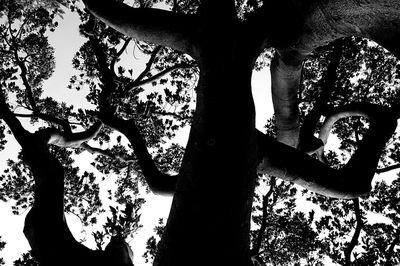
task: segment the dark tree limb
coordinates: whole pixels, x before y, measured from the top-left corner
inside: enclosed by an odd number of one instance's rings
[[[133,38],[127,38],[124,42],[123,46],[121,48],[113,58],[110,64],[110,68],[113,69],[114,69],[116,63],[120,56],[121,56],[128,46],[132,39]]]
[[[194,66],[189,64],[183,63],[179,63],[181,64],[176,64],[170,67],[165,69],[160,72],[155,74],[148,78],[144,79],[143,80],[143,76],[140,80],[139,77],[134,81],[128,84],[125,88],[125,93],[137,87],[145,85],[157,80],[177,69],[179,69],[190,68]]]
[[[109,151],[94,147],[91,146],[85,142],[81,144],[80,147],[85,149],[87,151],[92,154],[96,154],[105,156],[115,160],[120,160],[124,162],[129,163],[133,162],[133,159],[132,159],[117,155],[115,155],[110,152]]]
[[[356,218],[356,227],[351,240],[344,251],[345,259],[345,264],[346,266],[350,266],[351,264],[351,255],[353,250],[357,244],[358,243],[358,239],[359,237],[364,224],[362,214],[360,208],[359,198],[356,198],[354,199],[353,200],[354,211]]]
[[[156,194],[169,195],[174,194],[178,176],[172,176],[162,173],[159,171],[147,149],[146,143],[133,120],[124,120],[117,117],[110,106],[109,99],[117,87],[115,80],[114,72],[110,70],[107,64],[106,56],[99,45],[98,41],[94,36],[90,36],[90,41],[93,48],[101,75],[100,79],[103,84],[99,100],[99,107],[100,111],[98,117],[103,123],[125,135],[130,142],[138,159],[138,163],[143,170],[143,174],[150,189]],[[154,58],[159,51],[153,51]],[[152,64],[148,64],[149,69]]]
[[[49,129],[40,130],[32,134],[25,130],[19,121],[11,111],[6,102],[3,92],[0,90],[0,115],[12,131],[14,136],[22,148],[22,152],[24,161],[29,167],[35,180],[34,203],[25,220],[24,233],[32,249],[32,252],[36,260],[42,265],[59,265],[63,266],[72,265],[82,266],[91,265],[97,265],[101,266],[114,265],[133,266],[129,253],[129,246],[123,241],[115,242],[110,242],[109,246],[113,247],[113,249],[108,248],[105,252],[95,251],[91,250],[84,246],[74,239],[66,223],[64,215],[64,170],[60,162],[49,152],[48,145],[51,141],[55,130]],[[72,137],[81,137],[82,133]],[[115,254],[121,255],[116,258]]]
[[[377,174],[379,174],[387,172],[393,170],[398,169],[400,168],[400,164],[395,164],[393,165],[381,168],[378,168],[376,171]]]
[[[105,124],[114,129],[122,133],[130,142],[138,159],[138,163],[142,170],[147,183],[152,192],[156,194],[165,195],[172,195],[175,191],[177,180],[180,175],[171,175],[165,174],[160,172],[155,163],[152,157],[148,151],[145,141],[141,135],[138,128],[133,120],[124,120],[119,118],[115,116],[111,116],[106,113],[101,113],[99,117]]]
[[[146,41],[161,45],[170,47],[189,54],[195,57],[197,56],[195,34],[198,29],[198,25],[197,18],[192,15],[178,14],[168,11],[146,8],[133,8],[128,5],[115,1],[103,1],[85,0],[84,2],[88,10],[98,18],[125,35],[144,41]]]
[[[268,201],[269,203],[269,199],[274,191],[276,182],[274,177],[271,177],[271,180],[270,187],[267,193],[263,196],[262,209],[262,219],[260,229],[259,227],[257,238],[254,245],[252,251],[251,249],[251,254],[254,256],[258,255],[260,251],[265,232],[266,229],[268,225],[267,221],[268,211],[272,208],[268,208],[269,206]]]
[[[397,125],[397,113],[391,109],[371,104],[365,104],[359,103],[345,106],[336,110],[336,114],[357,110],[367,115],[370,119],[370,127],[356,151],[346,165],[341,170],[335,170],[303,153],[292,148],[286,145],[281,144],[261,133],[259,141],[260,156],[262,157],[262,161],[259,167],[260,172],[272,175],[288,181],[296,183],[310,190],[318,193],[324,195],[337,198],[356,198],[369,192],[371,188],[371,182],[375,172],[380,156],[382,150],[395,130]]]

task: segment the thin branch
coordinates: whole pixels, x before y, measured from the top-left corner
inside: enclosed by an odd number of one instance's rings
[[[19,67],[21,71],[20,76],[23,82],[26,92],[27,98],[31,107],[36,113],[38,110],[33,94],[33,89],[27,78],[27,69],[23,61],[20,60],[16,49],[14,51],[14,58],[16,63]]]
[[[179,69],[190,68],[194,66],[189,64],[183,63],[179,63],[181,64],[176,64],[148,78],[143,80],[139,80],[139,78],[133,82],[127,85],[125,89],[125,93],[137,87],[145,85],[157,80],[168,74],[177,69]]]
[[[0,118],[4,120],[13,133],[14,136],[21,146],[27,141],[27,137],[32,134],[30,134],[27,130],[25,130],[20,122],[16,117],[10,110],[6,101],[4,93],[2,88],[0,86]]]
[[[391,259],[394,254],[394,252],[395,246],[399,244],[400,240],[400,231],[399,227],[396,231],[395,235],[393,239],[385,256],[386,261],[384,265],[385,266],[392,266]]]
[[[269,190],[266,195],[263,196],[262,213],[262,219],[260,228],[258,232],[257,238],[255,242],[254,246],[251,252],[251,254],[256,255],[260,252],[262,241],[264,237],[265,231],[268,225],[267,221],[268,211],[269,204],[268,203],[269,199],[274,191],[276,182],[275,177],[271,177],[270,187]],[[274,199],[276,198],[275,196]]]
[[[344,251],[345,257],[345,264],[346,266],[350,266],[351,264],[351,257],[352,251],[357,244],[358,243],[358,239],[359,237],[364,224],[363,222],[363,218],[361,213],[359,199],[357,198],[353,199],[354,209],[354,210],[356,217],[356,228],[351,240]]]
[[[377,174],[379,174],[387,172],[393,170],[398,169],[400,168],[400,164],[395,164],[393,165],[381,168],[378,168],[376,171]]]
[[[110,69],[114,69],[115,67],[115,65],[120,56],[121,56],[128,46],[130,42],[133,39],[131,38],[127,38],[124,43],[120,50],[117,53],[112,60],[110,65]]]
[[[159,45],[157,46],[156,46],[152,52],[148,62],[147,61],[145,69],[139,74],[139,75],[134,82],[141,82],[142,80],[145,76],[150,71],[151,67],[155,61],[156,58],[158,53],[159,53],[162,48],[163,47]]]
[[[82,143],[80,147],[85,149],[87,151],[92,154],[96,154],[105,156],[115,160],[120,160],[127,163],[134,162],[134,160],[133,159],[129,159],[118,155],[115,155],[110,152],[109,151],[98,148],[93,147],[86,143]]]

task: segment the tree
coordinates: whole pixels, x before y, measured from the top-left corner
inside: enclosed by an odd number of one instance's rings
[[[315,105],[302,123],[297,101],[304,60],[316,49],[337,39],[349,36],[365,37],[377,42],[396,56],[400,55],[398,48],[400,4],[395,0],[357,1],[246,1],[172,1],[172,12],[148,8],[153,1],[138,1],[139,6],[129,7],[119,1],[103,1],[85,0],[86,7],[93,14],[128,37],[121,41],[124,37],[113,32],[90,14],[80,13],[84,21],[82,32],[89,40],[76,57],[76,65],[82,67],[91,90],[88,99],[97,105],[90,118],[83,111],[74,115],[67,106],[41,100],[41,81],[51,73],[51,49],[37,49],[47,47],[42,27],[52,27],[52,17],[42,9],[34,13],[46,18],[33,21],[34,34],[22,29],[23,39],[14,27],[2,28],[11,35],[3,37],[2,52],[6,54],[1,77],[3,90],[0,99],[1,117],[22,148],[23,161],[30,168],[35,184],[34,204],[27,217],[24,232],[40,265],[131,265],[131,252],[120,235],[116,235],[104,250],[91,250],[78,243],[71,235],[64,219],[64,181],[66,170],[54,153],[60,148],[49,149],[49,145],[61,147],[85,149],[129,165],[130,160],[134,160],[140,168],[140,175],[154,193],[174,195],[171,211],[153,265],[253,265],[250,247],[250,226],[253,197],[258,173],[267,174],[298,184],[323,195],[337,198],[352,199],[368,193],[382,150],[394,132],[399,112],[397,103],[382,105],[364,101],[326,108],[326,101]],[[277,140],[255,130],[255,113],[251,90],[251,74],[257,58],[265,49],[273,47],[277,50],[271,63],[271,80],[277,130]],[[329,167],[321,154],[333,124],[340,118],[349,114],[369,118],[369,128],[349,162],[340,169]],[[159,108],[160,103],[180,100],[180,94],[165,89],[165,97],[149,96],[146,104],[139,98],[140,84],[154,81],[168,72],[175,76],[177,91],[187,89],[181,78],[195,74],[197,65],[200,71],[196,92],[196,108],[192,119],[187,107],[180,108],[178,113],[168,113]],[[177,163],[173,161],[164,163],[173,167],[159,168],[147,148],[159,146],[160,135],[154,133],[158,125],[163,132],[174,131],[173,123],[153,116],[158,113],[191,120],[191,131],[180,168],[176,169]],[[139,44],[142,50],[151,54],[147,69],[134,79],[127,79],[124,68],[115,69],[115,63],[131,38],[167,46],[180,52],[169,51],[162,61],[155,62],[163,67],[158,74],[149,71],[162,47],[151,45]],[[28,116],[47,121],[58,128],[42,128],[33,133],[26,130],[8,104],[9,93],[17,94],[17,102],[32,112]],[[119,147],[111,152],[91,147],[87,142],[93,138],[106,139],[111,129],[121,132],[131,144],[134,154]],[[304,218],[289,208],[286,219],[277,219],[281,224],[294,223],[305,232],[312,234]],[[17,0],[17,5],[4,5],[9,26],[17,19],[29,18]],[[70,117],[79,117],[85,127],[84,132],[76,133],[71,129]],[[21,89],[10,80],[17,74],[16,64],[25,89]],[[314,137],[321,116],[325,117],[319,140]],[[100,162],[99,167],[105,171],[118,171],[116,167],[108,167]],[[182,149],[176,146],[166,153],[183,154]],[[46,112],[48,106],[54,107],[60,115]],[[323,162],[307,155],[315,152]],[[100,83],[90,82],[90,78],[97,78]],[[153,119],[147,119],[145,115],[150,113]],[[135,166],[127,166],[127,173]],[[195,61],[181,53],[189,54]]]

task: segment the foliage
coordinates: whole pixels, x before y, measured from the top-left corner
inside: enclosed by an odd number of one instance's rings
[[[6,242],[2,241],[0,236],[0,251],[3,250],[6,244]],[[1,256],[0,258],[0,265],[5,265],[5,262],[3,258]]]
[[[33,259],[32,252],[28,252],[23,254],[22,254],[21,258],[17,259],[19,260],[14,261],[14,266],[38,266],[38,264],[34,258]]]
[[[158,243],[164,231],[165,224],[162,218],[160,218],[158,222],[158,225],[155,226],[154,231],[155,235],[150,237],[147,241],[146,244],[146,250],[144,254],[143,255],[143,259],[144,257],[146,263],[148,263],[151,261],[153,261],[156,254],[157,248]]]

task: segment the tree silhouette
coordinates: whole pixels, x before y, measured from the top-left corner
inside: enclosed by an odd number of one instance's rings
[[[139,227],[138,210],[143,202],[137,198],[138,187],[144,184],[154,193],[173,195],[173,203],[154,260],[154,265],[250,265],[270,262],[272,256],[277,256],[276,263],[299,263],[303,258],[317,264],[330,247],[320,240],[311,225],[316,220],[312,211],[307,215],[295,211],[294,197],[296,189],[277,178],[294,183],[324,196],[353,200],[338,206],[321,196],[310,196],[333,215],[335,230],[326,217],[317,222],[318,230],[329,229],[332,234],[347,234],[351,225],[347,220],[335,221],[354,208],[358,225],[363,220],[358,197],[368,194],[383,150],[395,131],[400,110],[395,97],[381,100],[393,93],[385,88],[396,87],[397,64],[395,58],[399,54],[400,4],[393,0],[371,1],[210,1],[165,1],[171,11],[149,8],[158,1],[135,1],[131,7],[119,1],[84,0],[88,12],[79,9],[70,1],[2,1],[0,11],[6,22],[1,27],[1,75],[0,113],[3,121],[2,131],[10,131],[22,148],[19,161],[8,161],[9,170],[1,177],[5,184],[1,199],[16,199],[15,213],[32,205],[26,218],[24,232],[39,265],[132,265],[132,251],[123,239]],[[48,43],[45,32],[55,28],[55,16],[61,12],[60,5],[66,5],[79,13],[82,23],[80,30],[87,41],[76,54],[73,63],[80,74],[71,78],[71,88],[88,88],[87,100],[96,107],[92,110],[78,110],[43,95],[43,81],[51,75],[54,67],[53,49]],[[96,179],[91,172],[80,173],[73,165],[72,153],[79,154],[85,150],[97,156],[93,164],[103,174],[116,173],[118,188],[113,198],[126,209],[120,214],[114,206],[103,231],[93,233],[98,250],[88,249],[73,237],[65,221],[65,212],[77,213],[84,224],[96,223],[95,216],[102,212]],[[251,90],[251,75],[260,54],[268,58],[267,48],[276,49],[271,62],[271,83],[276,125],[276,138],[256,131],[254,105]],[[397,262],[396,247],[399,240],[396,218],[390,213],[393,224],[390,228],[377,224],[366,228],[366,261],[385,259],[385,263]],[[119,60],[129,45],[133,45],[150,59],[138,75],[133,67],[120,65]],[[332,128],[342,140],[342,150],[353,153],[347,163],[340,164],[333,153],[323,153]],[[257,182],[261,184],[269,179],[269,192],[262,196],[256,196],[254,221],[259,224],[258,230],[251,235],[252,206]],[[397,196],[397,191],[380,183],[375,194],[378,200],[363,208],[383,212],[384,189]],[[180,128],[189,125],[191,129],[186,147],[166,144]],[[344,249],[344,260],[349,263],[355,243],[360,234],[359,228]],[[325,74],[308,72],[307,65],[324,65],[319,57],[327,56]],[[32,123],[44,120],[44,125],[31,133],[21,119],[28,117]],[[391,152],[387,159],[381,162],[380,170],[396,165],[396,152]],[[387,56],[373,50],[378,48],[360,37],[375,41],[395,56]],[[333,127],[338,120],[350,116],[362,117],[349,120],[348,126]],[[105,233],[111,238],[103,249]],[[353,141],[349,128],[357,130]],[[103,143],[109,143],[111,148],[103,150]],[[394,198],[389,205],[397,211]],[[351,76],[358,79],[356,86],[351,81]],[[332,48],[320,48],[332,42]],[[342,59],[353,54],[354,60]],[[363,60],[362,53],[372,60]],[[22,108],[24,113],[17,112],[16,107]],[[302,241],[308,244],[298,249]]]

